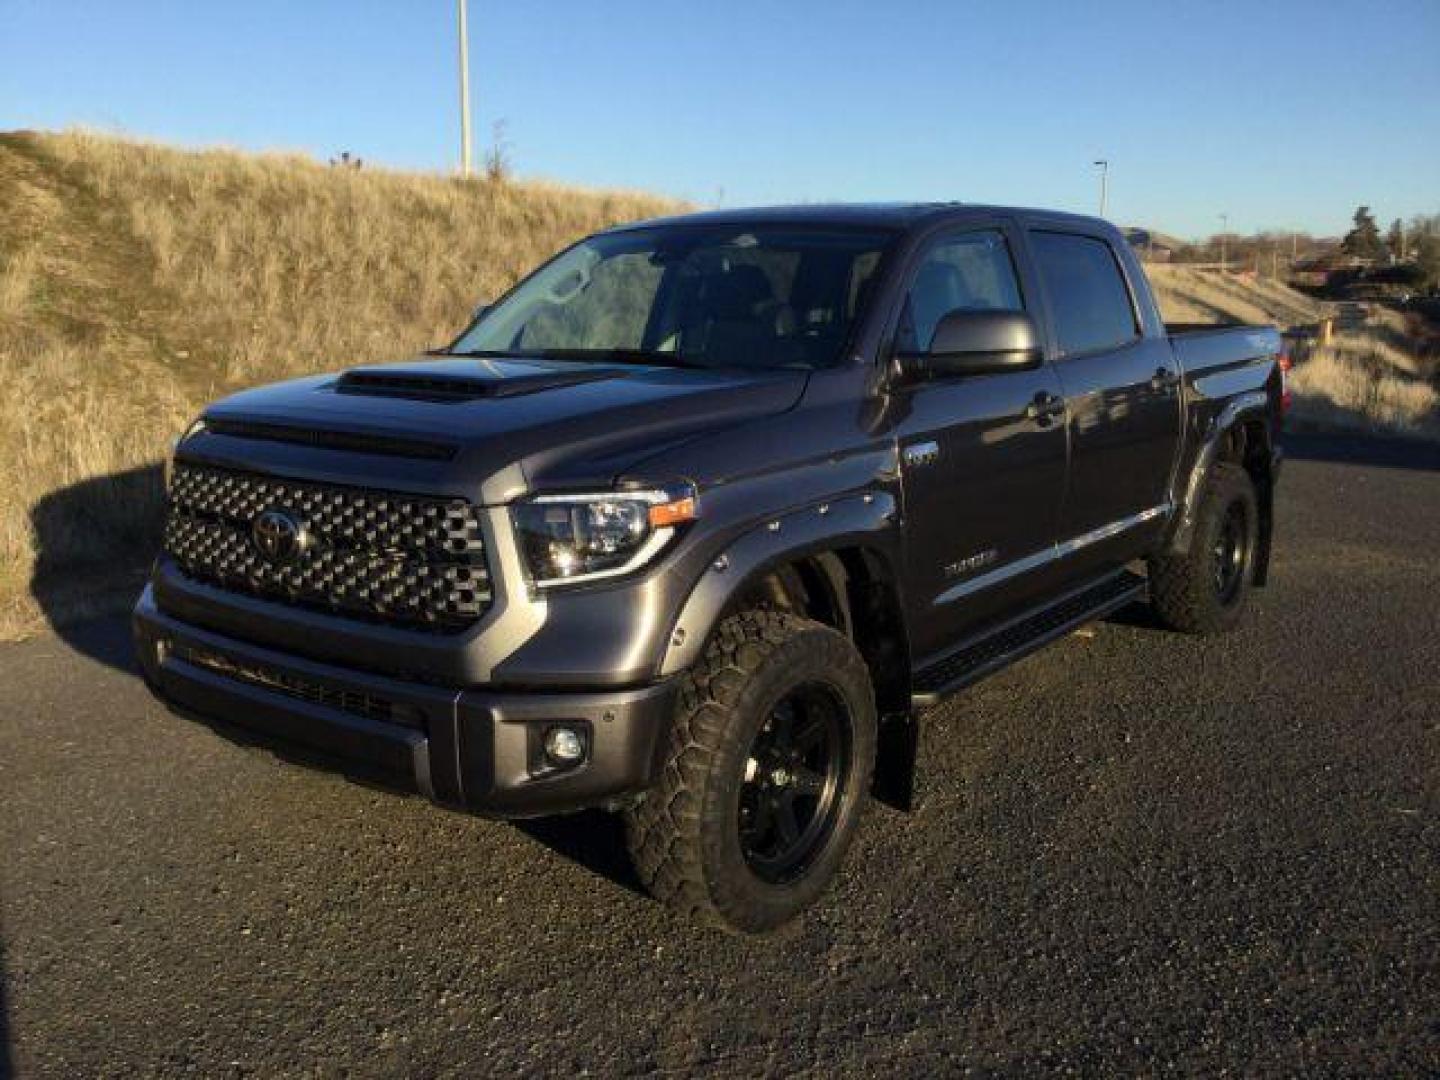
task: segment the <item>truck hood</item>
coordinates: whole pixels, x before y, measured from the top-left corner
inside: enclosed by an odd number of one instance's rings
[[[631,463],[706,432],[789,409],[797,403],[805,387],[806,373],[793,371],[703,370],[532,359],[421,358],[411,362],[357,367],[341,374],[308,377],[241,392],[211,406],[204,415],[217,432],[274,439],[289,433],[297,443],[335,447],[372,461],[374,454],[433,459],[447,481],[481,482],[510,466],[519,466],[530,489],[613,482]]]

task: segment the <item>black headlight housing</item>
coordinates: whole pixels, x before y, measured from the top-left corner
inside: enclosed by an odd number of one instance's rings
[[[539,588],[598,580],[631,573],[653,560],[698,513],[695,489],[689,483],[637,490],[540,496],[510,506],[511,522],[532,583]]]

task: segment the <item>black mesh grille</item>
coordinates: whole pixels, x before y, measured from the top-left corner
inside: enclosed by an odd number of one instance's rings
[[[491,591],[478,515],[467,502],[292,480],[197,465],[176,464],[163,546],[186,575],[236,591],[373,620],[451,631],[473,624],[489,606]],[[299,528],[293,542],[280,552],[263,553],[254,536],[255,519],[274,509]]]

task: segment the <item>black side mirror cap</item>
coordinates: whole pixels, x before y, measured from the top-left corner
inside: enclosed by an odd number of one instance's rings
[[[916,379],[989,374],[1037,368],[1043,362],[1043,350],[1037,327],[1030,315],[1022,311],[957,309],[943,316],[936,327],[928,351],[921,353],[902,353],[898,358],[902,373]]]
[[[472,320],[477,321],[482,318],[490,310],[493,305],[489,303],[482,303],[474,309]]]

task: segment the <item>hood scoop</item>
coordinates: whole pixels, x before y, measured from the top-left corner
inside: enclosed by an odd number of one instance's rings
[[[435,402],[460,402],[494,398],[508,398],[612,378],[617,374],[612,370],[578,368],[572,371],[548,369],[522,373],[481,374],[462,371],[448,372],[439,370],[443,365],[418,365],[414,367],[356,369],[343,374],[334,385],[335,392],[342,394],[407,398]]]

